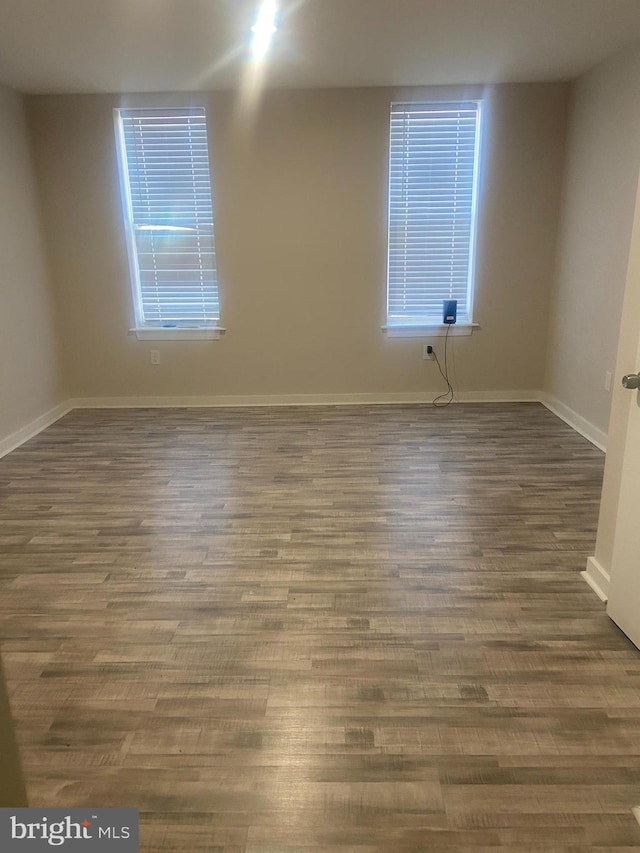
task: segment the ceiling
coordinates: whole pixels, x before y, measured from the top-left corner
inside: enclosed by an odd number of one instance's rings
[[[640,0],[279,0],[280,24],[265,70],[266,86],[288,88],[546,81],[572,79],[614,52],[640,40]],[[250,28],[255,20],[259,0],[0,0],[0,82],[26,93],[180,91],[236,88],[249,61]]]

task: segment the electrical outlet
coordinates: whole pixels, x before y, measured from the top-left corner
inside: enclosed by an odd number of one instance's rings
[[[612,379],[612,373],[608,371],[605,374],[605,381],[604,386],[606,391],[609,392],[611,391]]]
[[[151,364],[154,365],[160,365],[161,362],[160,357],[160,351],[158,350],[151,350]]]
[[[432,345],[425,345],[423,348],[423,360],[435,360],[435,354]]]

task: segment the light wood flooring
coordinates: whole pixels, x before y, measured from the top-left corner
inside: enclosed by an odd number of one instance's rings
[[[420,851],[640,851],[640,829],[630,810],[640,802],[640,654],[608,619],[601,604],[579,576],[594,545],[604,455],[539,404],[331,408],[75,411],[0,462],[0,637],[30,803],[39,806],[137,806],[141,816],[141,850],[210,853],[413,853]]]

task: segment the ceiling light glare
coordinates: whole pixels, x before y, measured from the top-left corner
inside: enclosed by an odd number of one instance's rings
[[[260,8],[256,23],[251,29],[254,34],[252,46],[253,54],[256,59],[262,59],[267,53],[273,35],[277,29],[275,24],[276,14],[276,5],[275,0],[264,0]]]

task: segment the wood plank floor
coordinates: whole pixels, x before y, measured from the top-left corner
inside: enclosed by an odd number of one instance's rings
[[[0,462],[0,636],[30,802],[40,806],[138,806],[141,814],[141,850],[199,853],[412,853],[419,851],[640,851],[640,830],[630,810],[640,802],[640,654],[608,619],[601,604],[578,575],[594,545],[604,455],[538,404],[287,409],[75,411]]]

